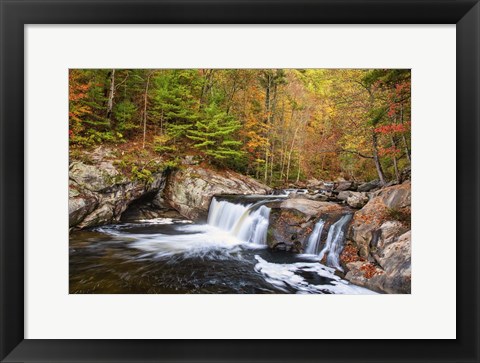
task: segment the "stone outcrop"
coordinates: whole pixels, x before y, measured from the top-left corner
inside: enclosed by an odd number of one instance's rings
[[[295,198],[293,199],[288,199],[280,203],[271,203],[270,222],[267,237],[267,243],[270,248],[274,249],[285,250],[299,253],[303,252],[307,241],[313,229],[315,224],[320,218],[326,221],[328,226],[334,221],[338,219],[344,212],[345,208],[336,203],[317,201],[304,198]]]
[[[345,277],[354,283],[380,292],[397,293],[409,293],[411,288],[410,216],[411,202],[411,184],[409,180],[402,184],[384,188],[372,194],[369,202],[361,209],[355,213],[348,234],[349,241],[358,251],[359,260],[347,262],[346,266],[349,271]]]
[[[123,213],[132,202],[147,195],[154,196],[163,189],[167,177],[162,173],[153,174],[151,183],[141,180],[132,181],[120,174],[110,162],[103,161],[95,165],[88,165],[81,162],[72,162],[69,167],[69,227],[78,229],[99,225],[111,223],[119,221]]]
[[[190,166],[173,172],[169,175],[167,185],[165,189],[164,196],[165,201],[173,208],[186,218],[198,220],[206,219],[211,199],[214,195],[227,194],[265,194],[269,193],[271,189],[251,178],[231,171],[219,172],[194,166]]]
[[[394,239],[394,241],[385,245],[376,256],[377,265],[372,264],[360,261],[348,263],[347,267],[349,270],[345,278],[356,285],[363,286],[376,291],[396,294],[401,293],[406,294],[411,293],[411,232],[409,231]]]

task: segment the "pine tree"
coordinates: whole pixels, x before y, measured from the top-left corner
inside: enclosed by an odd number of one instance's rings
[[[222,160],[229,159],[233,162],[239,159],[244,155],[240,148],[241,142],[234,139],[234,133],[240,129],[241,125],[236,119],[220,109],[215,103],[212,103],[205,108],[205,113],[203,118],[195,123],[195,127],[187,132],[187,137],[194,141],[194,147],[200,150],[212,160],[218,161]]]

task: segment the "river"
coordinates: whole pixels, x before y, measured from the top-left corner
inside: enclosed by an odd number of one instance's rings
[[[344,231],[351,216],[345,215],[331,226],[323,248],[319,250],[319,236],[324,223],[320,220],[311,234],[306,251],[310,254],[298,254],[268,249],[266,239],[270,210],[264,203],[278,197],[226,198],[214,198],[211,204],[207,223],[195,223],[189,220],[161,218],[109,225],[70,233],[69,255],[70,259],[70,293],[126,294],[224,293],[231,294],[289,293],[320,294],[374,294],[369,290],[352,284],[336,275],[334,270],[342,270],[337,261],[344,239]],[[327,256],[329,267],[318,263],[323,256]]]

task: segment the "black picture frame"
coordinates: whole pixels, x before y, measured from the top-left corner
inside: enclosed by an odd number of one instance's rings
[[[373,0],[298,0],[242,0],[226,1],[204,0],[79,1],[57,0],[42,1],[0,0],[1,26],[1,90],[0,225],[1,288],[0,295],[0,359],[5,362],[138,362],[166,361],[289,362],[479,362],[479,196],[480,54],[480,6],[477,0],[409,0],[403,1]],[[230,23],[257,24],[456,24],[457,59],[457,186],[457,242],[457,339],[449,340],[170,340],[24,340],[24,147],[24,24],[156,24],[160,23],[223,24]]]

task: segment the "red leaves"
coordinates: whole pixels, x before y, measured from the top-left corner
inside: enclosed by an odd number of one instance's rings
[[[379,126],[374,129],[374,132],[381,134],[382,134],[403,133],[408,131],[410,125],[410,121],[406,123],[400,124],[392,124]]]

